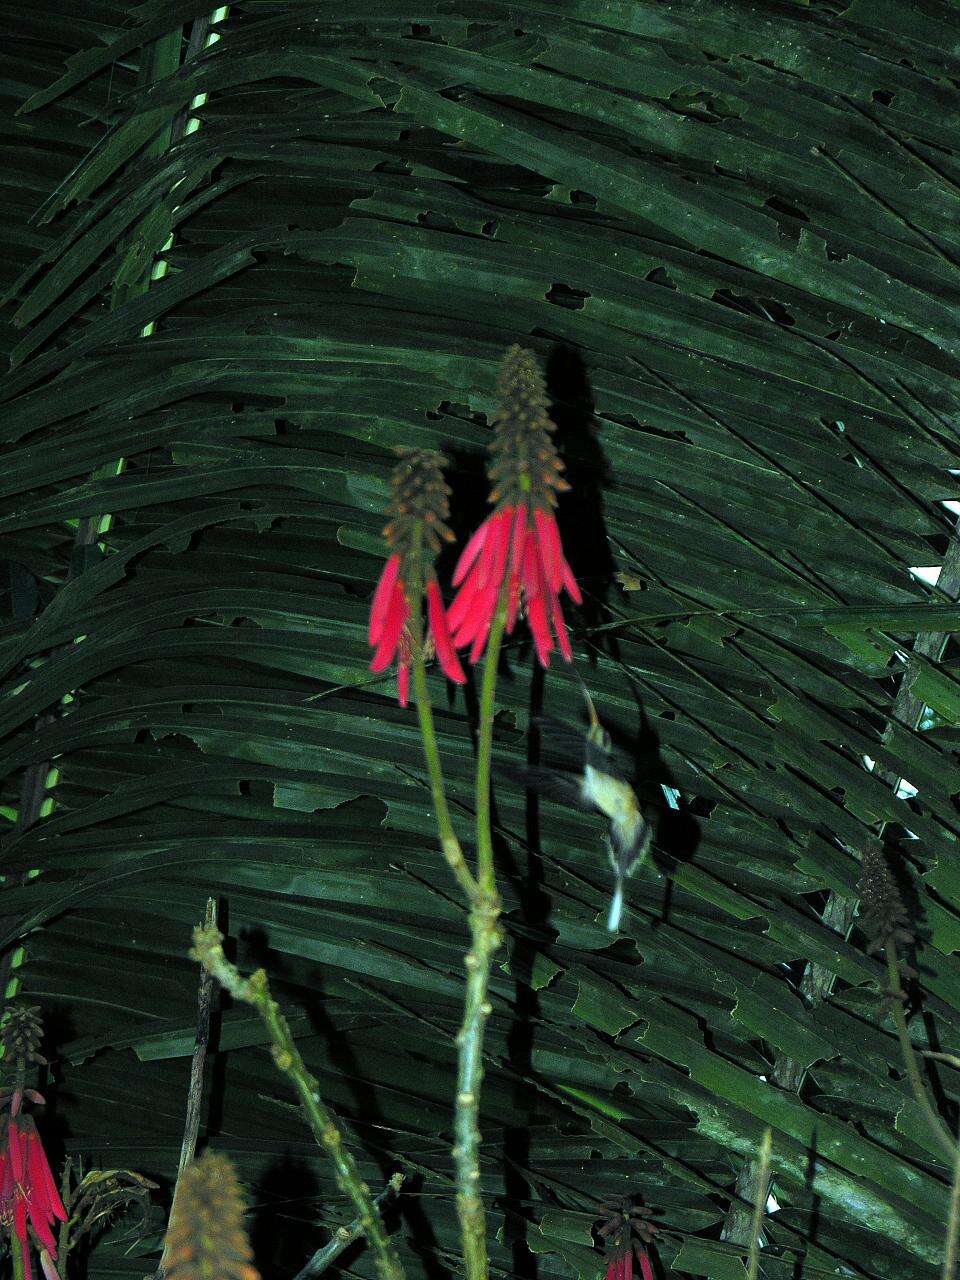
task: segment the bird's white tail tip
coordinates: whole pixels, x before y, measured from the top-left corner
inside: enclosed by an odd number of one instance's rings
[[[619,927],[622,915],[623,905],[623,892],[622,888],[619,884],[615,890],[611,901],[607,923],[607,927],[610,932],[616,932]]]

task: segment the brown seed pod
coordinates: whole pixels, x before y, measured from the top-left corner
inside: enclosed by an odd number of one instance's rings
[[[186,1167],[180,1180],[167,1234],[165,1251],[167,1280],[259,1280],[243,1221],[244,1205],[239,1185],[231,1162],[225,1155],[209,1151]]]

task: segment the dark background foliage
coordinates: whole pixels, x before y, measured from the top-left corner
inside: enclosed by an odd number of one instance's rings
[[[408,1171],[396,1229],[409,1274],[439,1280],[457,1264],[450,1146],[453,1038],[459,1015],[465,915],[437,853],[414,720],[366,670],[365,611],[382,559],[379,528],[395,443],[448,449],[461,535],[483,511],[482,455],[502,351],[519,341],[542,359],[574,491],[561,503],[561,529],[588,599],[574,621],[579,667],[655,796],[673,785],[682,806],[664,817],[656,863],[632,881],[624,935],[612,944],[602,925],[607,881],[599,821],[496,790],[507,943],[495,972],[483,1109],[484,1175],[496,1276],[595,1276],[602,1262],[590,1229],[605,1202],[630,1193],[659,1212],[661,1273],[742,1277],[742,1250],[720,1236],[742,1166],[772,1124],[776,1202],[763,1269],[768,1277],[932,1277],[941,1257],[949,1175],[910,1097],[890,1020],[884,969],[852,922],[862,845],[884,827],[920,929],[912,1032],[918,1044],[960,1049],[957,707],[952,500],[956,498],[960,20],[947,0],[433,2],[250,0],[213,13],[197,1],[44,0],[32,9],[2,3],[3,199],[6,236],[3,411],[3,945],[21,994],[43,1006],[54,1063],[44,1128],[53,1149],[170,1181],[179,1151],[197,997],[188,934],[213,893],[239,964],[264,964],[370,1181]],[[224,1008],[208,1088],[203,1139],[230,1154],[251,1191],[254,1244],[265,1276],[292,1274],[346,1212],[246,1009]],[[561,667],[541,676],[522,637],[506,652],[496,748],[502,762],[539,750],[529,714],[579,715],[578,686]],[[474,697],[433,682],[448,776],[468,832]],[[107,1242],[92,1253],[91,1274],[143,1274],[152,1264]],[[941,1063],[929,1080],[951,1122],[960,1073]],[[908,573],[948,560],[938,589]],[[370,1275],[367,1255],[345,1254],[344,1273]]]

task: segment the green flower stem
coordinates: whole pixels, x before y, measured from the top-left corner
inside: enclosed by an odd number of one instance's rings
[[[440,842],[443,855],[471,905],[477,902],[479,891],[477,882],[467,866],[460,843],[455,833],[447,802],[442,771],[426,677],[422,646],[418,644],[412,662],[413,686],[423,745],[429,775]]]
[[[949,1209],[944,1259],[940,1280],[955,1280],[958,1239],[958,1226],[960,1226],[960,1142],[957,1142]]]
[[[483,1038],[491,1007],[487,994],[492,959],[502,940],[499,924],[500,902],[496,889],[492,842],[490,781],[495,691],[500,650],[506,621],[507,591],[505,584],[493,619],[487,645],[481,693],[476,780],[477,895],[470,913],[471,945],[465,958],[466,996],[463,1022],[457,1036],[458,1060],[454,1157],[457,1174],[457,1207],[461,1228],[466,1280],[488,1280],[488,1266],[485,1213],[480,1186],[479,1151],[479,1102],[483,1071]]]
[[[24,1280],[25,1276],[25,1268],[21,1242],[17,1234],[11,1233],[10,1239],[12,1260],[13,1280]]]
[[[934,1109],[921,1076],[915,1051],[911,1042],[903,1007],[904,994],[901,987],[896,949],[891,939],[885,946],[889,984],[893,999],[892,1012],[911,1089],[918,1104],[923,1112],[932,1133],[952,1166],[955,1159],[957,1146],[943,1122]]]
[[[59,1270],[62,1277],[67,1275],[67,1259],[72,1243],[70,1229],[73,1205],[72,1182],[73,1159],[69,1155],[65,1160],[61,1176],[60,1195],[67,1214],[66,1220],[60,1224],[57,1243]]]
[[[368,1186],[362,1179],[355,1161],[345,1146],[337,1123],[322,1101],[316,1079],[309,1073],[297,1048],[288,1024],[277,1003],[271,996],[265,971],[260,968],[245,980],[225,956],[220,932],[213,926],[195,928],[192,957],[200,962],[234,998],[251,1004],[260,1015],[271,1037],[273,1058],[277,1065],[291,1080],[298,1094],[305,1117],[316,1139],[333,1161],[337,1183],[352,1203],[373,1251],[375,1264],[381,1280],[403,1280],[404,1274],[399,1258],[384,1229]]]
[[[489,633],[481,692],[477,760],[476,783],[477,878],[482,893],[495,897],[496,893],[491,824],[491,790],[490,786],[493,724],[495,709],[495,694],[500,652],[506,621],[509,590],[506,576]]]
[[[760,1147],[755,1199],[751,1224],[750,1247],[747,1280],[757,1280],[759,1272],[760,1239],[764,1218],[770,1178],[770,1165],[772,1149],[772,1129],[768,1126],[764,1132]]]

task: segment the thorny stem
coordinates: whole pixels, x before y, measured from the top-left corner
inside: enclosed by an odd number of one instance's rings
[[[491,963],[502,937],[499,925],[500,903],[496,888],[492,843],[490,777],[497,669],[506,620],[508,590],[506,579],[490,629],[481,691],[476,780],[477,895],[470,912],[471,946],[465,959],[466,993],[463,1022],[457,1036],[458,1060],[454,1157],[458,1181],[457,1206],[463,1240],[464,1270],[467,1280],[487,1280],[488,1268],[485,1213],[480,1188],[479,1149],[479,1099],[483,1073],[482,1051],[485,1028],[491,1009],[488,992]]]
[[[921,1076],[915,1052],[910,1038],[903,1006],[904,993],[901,987],[896,948],[891,938],[885,944],[888,977],[892,998],[891,1012],[896,1028],[911,1089],[934,1137],[951,1163],[956,1159],[957,1145],[951,1137],[943,1122],[934,1109]]]
[[[349,1224],[341,1226],[335,1230],[327,1244],[317,1250],[293,1280],[310,1280],[327,1269],[346,1248],[363,1233],[363,1223],[358,1218]],[[398,1193],[404,1180],[403,1173],[394,1173],[386,1186],[374,1199],[373,1204],[379,1211],[394,1194]]]
[[[306,1067],[296,1045],[285,1017],[270,992],[265,971],[259,968],[246,980],[227,959],[222,948],[223,937],[216,928],[197,927],[194,932],[194,945],[191,955],[202,964],[234,998],[252,1005],[260,1015],[272,1041],[272,1055],[278,1068],[287,1075],[295,1087],[306,1119],[317,1141],[332,1159],[337,1183],[353,1204],[372,1249],[380,1280],[403,1280],[404,1274],[400,1260],[384,1229],[367,1185],[363,1180],[353,1157],[347,1149],[336,1121],[321,1099],[317,1082]]]
[[[177,1175],[173,1193],[169,1217],[172,1222],[184,1171],[195,1155],[200,1123],[206,1054],[209,1037],[210,1019],[213,991],[213,974],[201,963],[200,970],[197,1028],[188,1089],[185,1123]],[[216,928],[217,916],[216,900],[212,897],[207,899],[204,928],[210,930]],[[164,1274],[168,1266],[169,1233],[165,1239],[163,1252],[156,1276],[156,1280]]]

